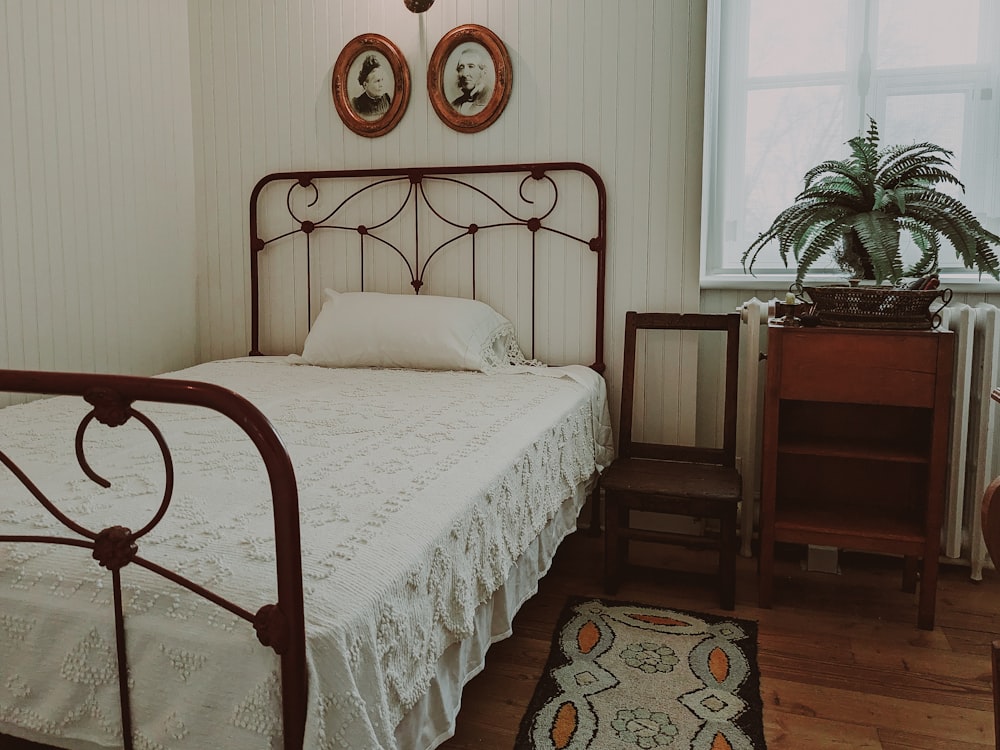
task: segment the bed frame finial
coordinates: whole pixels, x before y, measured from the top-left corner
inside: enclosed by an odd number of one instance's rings
[[[258,639],[264,646],[272,648],[278,655],[283,655],[287,649],[288,643],[288,630],[286,618],[278,605],[269,604],[263,606],[257,611],[253,624]]]
[[[98,533],[94,542],[92,556],[101,566],[113,571],[117,571],[132,561],[136,556],[138,548],[134,541],[131,530],[125,527],[116,525],[104,529]]]

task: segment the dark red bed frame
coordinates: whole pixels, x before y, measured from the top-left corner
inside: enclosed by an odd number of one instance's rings
[[[165,469],[164,493],[157,512],[137,531],[121,526],[92,530],[67,517],[1,449],[0,461],[73,536],[38,534],[0,535],[0,542],[61,544],[89,549],[93,558],[110,571],[113,585],[123,745],[128,750],[133,747],[120,571],[129,563],[145,568],[209,600],[252,624],[260,641],[280,655],[284,747],[289,750],[302,748],[306,710],[307,681],[297,486],[293,466],[277,432],[266,417],[244,397],[212,384],[172,379],[100,374],[0,370],[0,392],[81,396],[93,407],[77,426],[75,444],[78,465],[87,477],[106,488],[111,483],[90,468],[83,446],[84,435],[94,419],[111,429],[134,419],[146,427],[159,445]],[[258,255],[279,241],[300,233],[306,236],[309,249],[314,232],[355,234],[364,248],[365,236],[399,257],[409,270],[411,288],[419,294],[431,258],[468,237],[473,267],[472,288],[475,297],[476,234],[500,227],[523,227],[530,237],[532,259],[538,251],[537,238],[549,232],[577,241],[597,255],[596,273],[595,370],[603,373],[606,224],[606,193],[602,180],[593,169],[577,162],[485,166],[284,172],[266,176],[255,185],[250,200],[251,354],[260,354],[260,287]],[[153,530],[171,506],[174,472],[170,449],[157,426],[134,405],[143,401],[192,405],[217,411],[237,423],[259,450],[269,477],[274,515],[277,588],[277,602],[265,604],[253,612],[210,591],[195,582],[138,555],[138,541]],[[548,221],[559,198],[560,175],[572,173],[590,178],[596,191],[596,232],[593,237],[580,237]],[[424,187],[431,181],[451,183],[458,190],[472,190],[505,215],[505,220],[482,224],[452,219],[429,199]],[[409,181],[404,203],[370,226],[337,224],[340,209],[388,183]],[[313,190],[318,201],[320,185],[347,178],[370,180],[366,186],[353,189],[329,213],[315,221],[298,217],[291,198],[295,190]],[[258,202],[265,186],[288,182],[285,202],[293,229],[271,236],[261,237]],[[492,196],[468,180],[474,175],[523,174],[512,209],[504,197]],[[426,211],[412,211],[413,246],[406,251],[380,236],[380,231],[403,215],[405,206],[423,206]],[[533,214],[522,190],[527,180],[546,180],[556,196],[541,216]],[[429,213],[451,228],[449,237],[428,248],[422,247],[420,217]],[[532,342],[534,338],[535,276],[532,272]],[[312,285],[311,270],[307,270],[307,284]],[[358,283],[364,289],[364,271]]]

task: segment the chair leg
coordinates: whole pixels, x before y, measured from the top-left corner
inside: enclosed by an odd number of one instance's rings
[[[918,572],[918,558],[915,556],[904,556],[904,566],[902,584],[902,591],[912,594],[916,592]]]
[[[720,604],[723,609],[731,610],[735,608],[735,571],[737,543],[737,514],[735,504],[724,508],[720,516],[720,538],[719,561]]]
[[[619,546],[620,542],[619,525],[619,511],[617,499],[612,493],[605,491],[604,504],[605,526],[604,540],[605,544],[604,589],[607,594],[612,595],[616,593],[618,588],[620,575],[619,564]]]

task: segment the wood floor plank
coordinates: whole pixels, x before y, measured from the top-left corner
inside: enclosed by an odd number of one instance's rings
[[[807,660],[778,656],[759,660],[760,667],[770,675],[788,682],[807,683],[817,686],[850,690],[860,683],[864,684],[867,695],[896,697],[917,702],[930,702],[943,706],[987,710],[993,701],[990,675],[978,674],[974,680],[951,676],[949,668],[938,672],[918,669],[910,672],[902,669],[893,671],[849,661],[843,662],[833,659]]]
[[[884,750],[875,728],[839,722],[778,711],[765,712],[765,734],[768,750],[861,750]]]
[[[939,738],[929,737],[909,732],[897,732],[883,729],[879,734],[882,750],[995,750],[992,741],[985,743],[973,743],[951,739],[943,740]]]
[[[859,683],[855,690],[762,677],[762,695],[766,713],[771,710],[901,732],[910,732],[944,740],[955,738],[965,741],[981,742],[993,736],[992,710],[977,710],[872,693],[866,683]]]

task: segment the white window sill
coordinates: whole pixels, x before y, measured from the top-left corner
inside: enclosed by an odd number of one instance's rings
[[[734,273],[732,274],[717,274],[702,277],[700,281],[700,289],[785,290],[794,282],[794,274],[761,274],[755,275]],[[942,273],[940,279],[940,287],[949,288],[954,292],[969,293],[1000,294],[1000,283],[988,276],[979,277],[974,274]],[[821,285],[844,282],[845,277],[832,274],[808,278],[805,285]]]

